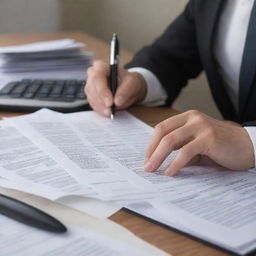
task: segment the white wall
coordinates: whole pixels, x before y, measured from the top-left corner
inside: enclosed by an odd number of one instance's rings
[[[62,24],[64,29],[73,30],[83,30],[108,42],[111,38],[113,31],[117,33],[122,41],[122,46],[128,50],[134,52],[146,44],[149,44],[156,36],[160,35],[167,26],[183,9],[188,0],[116,0],[62,0],[61,2],[63,14],[62,17]]]
[[[0,33],[12,33],[35,32],[53,32],[59,30],[60,25],[59,18],[59,0],[0,0]]]

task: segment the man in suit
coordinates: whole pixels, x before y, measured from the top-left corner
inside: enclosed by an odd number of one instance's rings
[[[107,64],[97,60],[88,71],[88,78],[85,90],[90,104],[93,109],[102,115],[109,116],[111,104],[115,103],[118,108],[123,109],[138,103],[153,106],[165,105],[170,106],[181,90],[187,83],[189,79],[197,77],[204,70],[207,76],[214,99],[225,120],[223,121],[216,120],[196,110],[189,111],[170,118],[157,125],[147,150],[145,162],[145,171],[151,172],[157,169],[167,156],[175,149],[180,149],[179,153],[166,170],[166,175],[174,175],[183,167],[189,164],[197,162],[219,165],[234,170],[243,170],[255,167],[256,135],[256,30],[256,4],[254,0],[190,0],[185,9],[157,40],[137,53],[131,62],[126,65],[126,69],[120,69],[120,83],[114,99],[109,91],[107,80],[109,69]]]

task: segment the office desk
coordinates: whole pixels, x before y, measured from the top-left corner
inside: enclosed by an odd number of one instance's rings
[[[215,256],[228,255],[220,251],[214,249],[169,229],[153,223],[142,218],[121,210],[112,216],[110,219],[124,226],[141,238],[162,249],[177,256],[208,255]],[[81,33],[76,32],[72,33],[37,34],[7,35],[0,35],[0,46],[3,46],[26,43],[43,40],[50,40],[64,38],[73,38],[79,41],[84,42],[89,46],[85,50],[96,52],[96,58],[104,60],[108,62],[109,56],[109,48],[107,44],[91,36]],[[131,113],[146,123],[152,126],[165,119],[179,112],[168,108],[156,108],[138,107],[140,106],[129,109],[130,113]],[[125,63],[131,58],[131,54],[129,52],[122,50],[121,53],[121,63]],[[12,113],[0,112],[0,117],[7,116],[14,116],[21,113]]]

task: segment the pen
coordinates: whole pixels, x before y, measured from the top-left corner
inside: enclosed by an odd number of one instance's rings
[[[28,225],[41,229],[57,233],[63,233],[67,231],[66,227],[60,222],[51,216],[36,208],[32,206],[17,200],[4,195],[0,195],[0,213],[8,217]]]
[[[111,41],[110,56],[110,74],[109,78],[110,88],[113,96],[115,95],[118,84],[118,71],[119,53],[119,42],[116,34],[114,33]],[[111,107],[111,120],[115,119],[114,118],[115,112],[115,105],[113,102],[113,104]]]

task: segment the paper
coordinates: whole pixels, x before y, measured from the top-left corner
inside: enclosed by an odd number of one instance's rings
[[[140,239],[123,227],[107,219],[102,220],[80,212],[70,208],[45,199],[19,192],[7,191],[0,189],[0,193],[8,195],[23,201],[36,207],[50,214],[58,219],[67,226],[70,232],[66,235],[70,236],[65,240],[53,240],[59,242],[58,247],[64,242],[69,242],[70,238],[85,237],[88,242],[88,238],[92,238],[94,242],[99,243],[104,246],[107,244],[107,248],[119,248],[121,245],[121,249],[131,253],[135,253],[136,256],[138,250],[141,255],[146,255],[165,256],[168,254]],[[13,238],[16,237],[16,241],[27,243],[26,236],[20,236],[20,224],[16,222]],[[42,238],[42,233],[47,234],[41,230],[39,235],[38,231],[40,230],[33,229],[34,241]],[[0,231],[0,238],[2,230],[4,232],[4,228],[8,228],[8,232],[12,226],[9,227],[8,223],[5,223]],[[46,246],[41,244],[36,247],[38,251],[41,246]],[[48,246],[48,247],[41,249],[53,249]],[[31,227],[21,225],[27,229]],[[32,255],[38,255],[38,253],[32,253]],[[67,255],[74,255],[73,252]],[[55,234],[50,234],[52,238]],[[12,254],[3,254],[6,255],[14,255]],[[61,254],[66,256],[66,253]],[[86,253],[84,255],[91,255]],[[0,220],[0,226],[1,224],[1,218]],[[126,249],[128,245],[129,249]],[[121,252],[120,255],[124,255]],[[31,254],[25,254],[29,256]],[[1,238],[0,243],[1,245]]]
[[[166,217],[177,221],[196,233],[202,235],[206,238],[231,247],[238,247],[250,242],[256,237],[256,222],[255,218],[256,210],[255,206],[256,200],[256,193],[255,189],[256,179],[256,175],[248,172],[233,172],[211,168],[188,168],[186,174],[194,176],[191,178],[187,178],[187,185],[182,185],[188,188],[183,190],[178,189],[178,193],[173,193],[170,198],[164,202],[159,202],[153,201],[153,205]],[[179,176],[177,176],[178,183],[174,180],[174,185],[179,183]],[[211,233],[206,231],[211,229]],[[181,174],[181,180],[183,175]]]
[[[6,217],[0,215],[0,255],[10,255],[14,256],[16,255],[23,256],[37,255],[44,256],[70,255],[76,256],[85,255],[97,256],[100,255],[112,256],[125,255],[151,255],[147,252],[144,252],[138,249],[130,247],[124,244],[95,233],[94,234],[84,230],[80,230],[69,227],[69,231],[65,234],[56,234],[39,230],[14,221]]]
[[[122,208],[122,206],[123,205],[112,202],[107,202],[93,198],[84,197],[78,196],[69,196],[65,197],[62,197],[56,200],[56,202],[60,203],[78,210],[82,212],[84,212],[92,216],[94,216],[98,218],[103,219],[107,218],[111,216]]]
[[[96,195],[94,191],[85,185],[80,184],[55,162],[54,162],[50,156],[42,151],[21,134],[14,128],[10,128],[7,123],[2,121],[0,131],[0,166],[5,168],[0,170],[1,175],[4,175],[5,179],[0,179],[0,186],[23,191],[57,201],[74,208],[100,218],[106,218],[118,211],[121,207],[120,205],[112,203],[107,203],[88,197],[95,197]],[[80,195],[78,198],[71,195]],[[12,183],[10,180],[16,181]]]
[[[49,154],[43,151],[34,144],[26,137],[18,132],[14,127],[9,127],[6,121],[1,121],[0,134],[0,167],[2,167],[1,176],[11,180],[21,180],[26,179],[26,182],[32,182],[36,184],[36,186],[29,186],[27,190],[35,191],[40,189],[42,184],[43,185],[41,190],[46,190],[43,196],[53,200],[55,200],[61,196],[68,195],[81,195],[93,197],[96,195],[95,191],[86,185],[80,184],[62,168],[53,159]],[[42,192],[38,192],[37,194]]]
[[[85,46],[85,45],[81,43],[78,44],[77,45],[73,39],[60,39],[62,40],[45,41],[41,42],[37,42],[29,44],[21,45],[14,46],[0,47],[0,54],[16,54],[40,52],[50,51],[63,50],[70,49],[70,47],[75,48],[81,48]]]
[[[0,47],[0,72],[2,75],[6,74],[42,72],[52,71],[79,70],[86,70],[91,64],[91,60],[94,54],[86,52],[83,52],[83,47],[85,47],[85,44],[76,41],[72,39],[61,39],[63,40],[58,40],[39,42],[23,45],[4,47]]]
[[[28,138],[44,152],[48,151],[56,162],[70,174],[76,181],[89,187],[96,191],[96,197],[102,200],[113,200],[124,206],[140,202],[148,202],[160,212],[162,220],[172,220],[168,223],[176,223],[179,229],[235,252],[246,252],[255,245],[256,229],[255,211],[256,196],[255,192],[256,174],[245,171],[237,172],[221,169],[215,169],[208,167],[193,167],[185,168],[175,177],[164,176],[163,172],[166,164],[174,158],[177,152],[172,153],[158,171],[154,173],[145,173],[143,169],[144,151],[153,130],[126,112],[118,112],[114,122],[93,112],[85,112],[70,114],[60,114],[47,110],[43,110],[34,114],[22,117],[8,119],[8,124],[15,127],[19,132]]]
[[[0,177],[0,187],[2,188],[15,190],[24,192],[46,198],[53,198],[48,194],[53,194],[58,199],[54,200],[54,201],[64,205],[96,217],[102,219],[108,218],[123,207],[119,204],[109,202],[105,202],[94,198],[90,198],[79,196],[68,196],[64,193],[57,191],[53,191],[47,187],[29,182],[26,180],[16,176],[12,179],[16,181],[7,180],[6,178]]]
[[[41,111],[40,114],[17,118],[8,120],[9,122],[15,124],[24,135],[29,136],[37,146],[39,146],[46,151],[47,149],[54,157],[55,161],[66,167],[67,171],[80,182],[92,185],[98,193],[101,192],[101,196],[100,199],[111,200],[117,198],[130,196],[132,190],[135,196],[143,196],[137,192],[144,191],[139,186],[135,186],[132,182],[120,176],[120,174],[116,173],[116,168],[126,171],[124,167],[110,159],[96,149],[87,141],[73,128],[64,120],[62,115],[56,115],[51,119]],[[86,123],[83,124],[88,128]],[[26,119],[26,123],[22,121]]]
[[[120,112],[114,123],[106,118],[98,116],[95,112],[88,112],[64,115],[58,114],[48,110],[42,110],[35,114],[13,119],[10,119],[11,124],[16,126],[19,131],[32,139],[34,143],[43,149],[51,152],[57,162],[67,168],[67,171],[80,182],[84,182],[94,188],[100,196],[98,198],[104,200],[116,200],[120,201],[131,200],[148,200],[153,198],[160,197],[172,190],[169,184],[170,180],[160,171],[153,174],[143,172],[144,151],[152,131],[152,129],[146,126],[138,120],[132,117],[127,112]],[[120,132],[125,128],[125,132]]]

